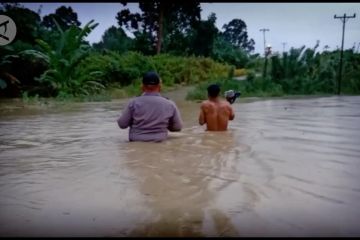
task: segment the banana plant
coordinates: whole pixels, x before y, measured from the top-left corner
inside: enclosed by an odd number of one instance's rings
[[[7,88],[8,87],[8,83],[13,84],[20,84],[20,81],[8,71],[8,67],[12,62],[14,59],[18,59],[19,57],[19,55],[15,53],[14,49],[13,48],[9,46],[6,46],[2,49],[5,50],[9,53],[3,55],[0,61],[0,89],[2,90]],[[7,79],[8,81],[4,80]]]
[[[36,40],[42,51],[32,50],[25,50],[20,54],[29,54],[47,63],[49,67],[40,77],[35,79],[45,85],[52,88],[57,94],[84,95],[88,95],[95,91],[96,91],[105,87],[97,81],[102,73],[99,71],[93,71],[84,76],[76,76],[74,70],[79,63],[90,54],[91,48],[88,44],[84,44],[84,39],[98,24],[92,20],[89,22],[81,29],[75,26],[72,26],[64,32],[55,19],[53,19],[57,27],[57,31],[59,32],[59,38],[55,40],[55,43],[53,47],[47,42],[40,39]]]

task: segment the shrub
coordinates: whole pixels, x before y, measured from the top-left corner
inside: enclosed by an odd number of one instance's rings
[[[245,76],[247,74],[247,70],[243,68],[239,68],[241,69],[235,69],[234,74],[234,76],[238,77],[243,76]]]

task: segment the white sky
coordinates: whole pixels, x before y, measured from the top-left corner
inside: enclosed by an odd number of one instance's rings
[[[285,51],[292,47],[298,47],[305,45],[312,48],[316,43],[316,40],[320,40],[320,45],[319,50],[322,50],[325,45],[329,45],[331,50],[341,46],[342,24],[341,19],[334,19],[335,14],[339,16],[344,14],[351,15],[356,14],[356,18],[349,19],[346,24],[344,49],[350,48],[355,44],[357,49],[360,42],[360,3],[201,3],[201,18],[206,19],[211,12],[215,12],[217,19],[216,25],[221,31],[223,25],[238,17],[246,22],[249,37],[255,39],[255,52],[259,53],[263,53],[263,33],[259,31],[263,27],[271,30],[266,33],[266,42],[272,46],[274,51],[282,51],[283,47],[282,42],[286,42]],[[100,25],[89,35],[87,40],[91,42],[98,42],[106,29],[113,25],[118,26],[115,17],[118,12],[126,7],[119,3],[23,3],[24,6],[36,11],[43,4],[41,16],[55,12],[56,8],[63,5],[67,6],[71,6],[78,15],[78,19],[84,25],[93,18]],[[138,3],[131,3],[126,6],[132,11],[138,10]]]

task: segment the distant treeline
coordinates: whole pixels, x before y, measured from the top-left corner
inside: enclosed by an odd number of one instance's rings
[[[138,84],[143,73],[149,70],[155,70],[159,72],[166,86],[177,84],[191,84],[218,80],[224,78],[231,78],[236,72],[247,72],[250,86],[254,92],[274,87],[281,92],[292,94],[300,93],[309,94],[320,92],[335,93],[339,56],[338,51],[316,53],[317,46],[310,48],[291,49],[287,54],[270,56],[266,74],[261,77],[255,77],[255,72],[263,72],[264,58],[257,54],[253,54],[255,41],[248,37],[246,23],[240,19],[233,19],[220,30],[216,26],[216,15],[212,12],[205,21],[200,18],[201,7],[199,2],[179,3],[168,3],[164,1],[146,2],[139,1],[140,13],[131,13],[124,2],[125,8],[116,14],[117,26],[112,26],[105,31],[100,42],[91,45],[85,39],[98,24],[92,20],[82,28],[76,13],[71,7],[61,6],[54,13],[41,17],[41,9],[35,12],[17,3],[1,3],[0,13],[11,17],[19,27],[14,42],[0,48],[0,96],[5,97],[33,96],[56,97],[91,95],[101,92],[110,87],[124,88]],[[359,54],[347,49],[344,59],[343,91],[347,93],[359,93]],[[128,37],[123,29],[128,29],[135,37]]]

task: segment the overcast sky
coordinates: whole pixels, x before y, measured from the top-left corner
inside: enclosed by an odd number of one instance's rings
[[[206,19],[211,12],[215,12],[217,19],[217,27],[221,30],[223,25],[236,18],[240,18],[246,23],[249,37],[255,39],[255,52],[259,53],[264,51],[264,42],[263,33],[259,31],[262,27],[271,30],[266,32],[266,43],[271,45],[274,51],[283,51],[283,42],[286,42],[285,51],[292,47],[299,47],[303,45],[310,47],[315,45],[317,40],[320,40],[320,51],[326,45],[330,46],[330,50],[336,49],[337,46],[341,48],[342,23],[340,19],[334,19],[335,14],[339,16],[344,14],[351,15],[356,14],[356,18],[348,19],[345,31],[345,41],[344,48],[350,48],[355,44],[357,49],[360,42],[360,3],[201,3],[201,18]],[[23,3],[24,6],[33,10],[37,11],[40,5],[43,5],[41,15],[43,16],[54,12],[60,5],[71,6],[78,15],[79,21],[84,25],[93,18],[100,25],[89,35],[87,40],[91,42],[98,42],[106,29],[113,25],[117,26],[116,15],[120,10],[125,8],[121,3]],[[137,3],[130,3],[125,7],[129,7],[131,11],[139,11]]]

